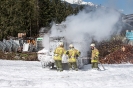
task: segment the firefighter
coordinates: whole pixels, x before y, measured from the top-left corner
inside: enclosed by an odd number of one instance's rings
[[[57,69],[57,71],[63,71],[62,64],[62,56],[65,52],[65,51],[64,47],[63,42],[60,42],[58,47],[55,49],[54,54],[54,58]]]
[[[90,46],[91,46],[92,54],[91,55],[91,59],[92,69],[100,69],[98,68],[99,56],[99,52],[97,48],[96,49],[95,44],[92,43]]]
[[[71,43],[69,46],[70,49],[66,51],[66,55],[67,54],[69,59],[68,60],[69,70],[74,70],[78,71],[77,62],[76,64],[77,60],[78,56],[79,58],[80,53],[81,52],[74,48],[74,47]]]

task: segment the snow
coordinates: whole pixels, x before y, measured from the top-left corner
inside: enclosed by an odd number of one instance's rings
[[[73,4],[74,0],[63,0],[61,1],[65,1],[69,3]],[[75,0],[77,1],[79,0]]]
[[[92,6],[93,6],[95,5],[91,2],[86,2],[82,0],[63,0],[61,1],[65,1],[72,4],[77,3],[81,2],[80,3],[80,4],[84,4]]]
[[[65,70],[62,72],[58,72],[55,70],[51,70],[47,68],[43,68],[41,67],[41,63],[38,61],[26,61],[4,60],[0,60],[0,88],[132,88],[133,84],[133,65],[131,64],[109,64],[104,64],[104,67],[107,69],[101,71],[93,70],[91,69],[91,65],[89,64],[84,66],[84,68],[79,70],[80,71],[71,71]],[[102,69],[103,69],[101,65],[98,66]]]
[[[91,2],[84,2],[84,1],[80,4],[85,4],[88,5],[93,6],[95,5]]]

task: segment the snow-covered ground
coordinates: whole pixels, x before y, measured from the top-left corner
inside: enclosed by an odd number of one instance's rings
[[[58,72],[55,70],[50,70],[46,68],[42,68],[41,65],[42,64],[38,61],[16,61],[4,60],[0,60],[0,88],[133,88],[133,65],[131,64],[121,64],[105,65],[103,66],[107,69],[103,71],[99,71],[93,70],[90,68],[90,65],[85,65],[83,69],[81,69],[78,71],[69,71],[65,70],[62,72]],[[99,66],[101,69],[103,68],[99,65]]]

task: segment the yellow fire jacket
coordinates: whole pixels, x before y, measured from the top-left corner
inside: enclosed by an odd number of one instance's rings
[[[54,60],[62,60],[62,55],[66,53],[65,52],[66,50],[62,47],[57,47],[54,52]]]
[[[66,52],[66,53],[68,56],[69,57],[68,62],[76,62],[77,58],[78,56],[79,58],[80,52],[81,51],[77,51],[79,50],[72,48],[74,49],[71,49],[67,51]]]
[[[99,57],[99,53],[98,49],[94,48],[94,50],[92,50],[91,61],[92,62],[98,62]]]

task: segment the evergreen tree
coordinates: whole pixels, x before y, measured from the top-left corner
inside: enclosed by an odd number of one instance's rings
[[[17,37],[17,34],[20,32],[26,32],[27,36],[37,36],[38,33],[40,28],[43,27],[50,26],[49,24],[53,21],[57,22],[55,23],[60,23],[65,20],[65,19],[68,15],[78,13],[78,12],[80,9],[75,8],[75,11],[70,4],[65,4],[67,3],[60,1],[62,0],[1,0],[0,5],[0,39],[6,38],[8,36],[12,36]]]

